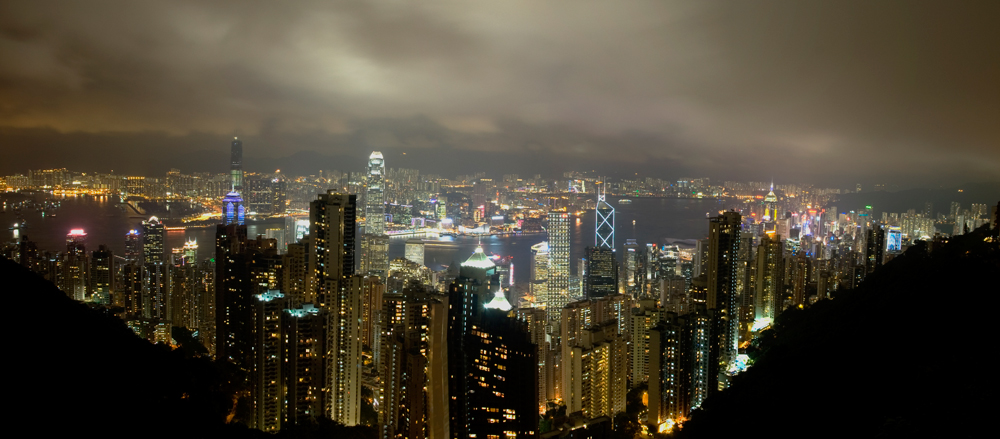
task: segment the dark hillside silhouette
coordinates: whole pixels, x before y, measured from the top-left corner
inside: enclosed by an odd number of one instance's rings
[[[1000,270],[997,231],[985,228],[953,238],[946,245],[918,244],[871,275],[858,288],[808,308],[782,313],[773,330],[766,332],[749,353],[757,362],[745,373],[736,377],[731,387],[705,403],[676,436],[686,438],[713,438],[745,435],[765,437],[980,437],[992,428],[996,397],[992,347],[996,331]]]

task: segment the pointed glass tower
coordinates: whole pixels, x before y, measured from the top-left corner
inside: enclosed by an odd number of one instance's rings
[[[601,248],[614,249],[615,215],[615,209],[606,200],[606,196],[602,189],[598,194],[598,200],[596,208],[596,213],[597,217],[595,239],[595,246]]]

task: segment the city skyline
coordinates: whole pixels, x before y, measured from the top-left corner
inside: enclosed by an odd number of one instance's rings
[[[947,3],[781,0],[629,3],[513,0],[499,3],[436,2],[188,2],[41,1],[0,4],[0,58],[0,105],[0,224],[0,269],[17,307],[33,310],[13,322],[16,360],[12,375],[25,402],[15,415],[51,435],[66,431],[154,436],[285,437],[674,439],[739,436],[967,436],[988,421],[987,386],[953,385],[973,364],[963,355],[927,355],[917,367],[900,367],[913,353],[938,345],[969,353],[986,344],[989,305],[929,315],[941,324],[916,330],[907,322],[933,304],[991,291],[1000,270],[1000,57],[991,56],[1000,37],[1000,3],[978,0]],[[68,363],[100,373],[60,380]]]

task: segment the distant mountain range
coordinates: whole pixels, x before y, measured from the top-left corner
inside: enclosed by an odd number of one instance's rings
[[[886,192],[882,191],[842,194],[829,206],[836,206],[839,213],[855,210],[864,209],[866,205],[871,205],[875,214],[880,216],[882,212],[897,213],[903,213],[910,209],[914,209],[918,213],[923,212],[925,203],[929,202],[933,203],[933,212],[937,213],[948,214],[951,202],[960,202],[963,209],[969,209],[972,203],[983,203],[989,205],[995,205],[1000,199],[1000,182],[972,183],[951,188],[931,189],[914,189],[895,192]]]

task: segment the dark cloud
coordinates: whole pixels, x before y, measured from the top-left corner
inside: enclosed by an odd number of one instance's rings
[[[4,172],[22,171],[30,166],[72,166],[53,162],[53,157],[87,157],[96,150],[121,148],[137,161],[158,158],[150,166],[207,167],[193,158],[209,159],[234,131],[247,138],[247,154],[264,162],[308,151],[342,162],[376,148],[400,153],[389,165],[446,169],[446,163],[471,167],[446,173],[491,169],[497,172],[601,167],[608,172],[678,173],[738,178],[767,178],[773,175],[812,180],[899,178],[910,181],[1000,178],[1000,25],[1000,4],[993,1],[929,2],[900,1],[610,2],[216,2],[34,2],[0,3],[0,147],[15,160],[4,160]]]

